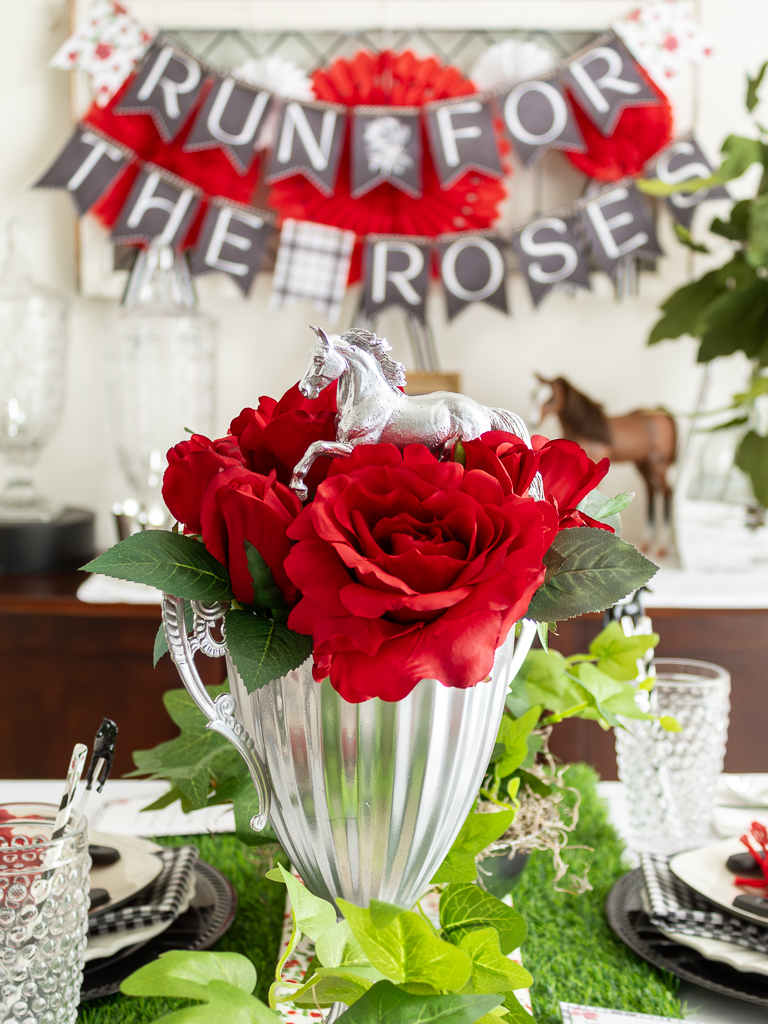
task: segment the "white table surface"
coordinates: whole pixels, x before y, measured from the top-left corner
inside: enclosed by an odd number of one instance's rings
[[[108,780],[102,795],[92,794],[85,809],[92,823],[102,831],[136,835],[187,834],[234,831],[234,815],[218,807],[185,815],[181,813],[178,803],[160,811],[142,813],[141,809],[169,790],[168,784],[161,781],[129,780]],[[761,1007],[721,996],[683,981],[679,990],[687,1020],[709,1024],[768,1024],[768,1012]],[[0,780],[0,802],[41,802],[58,804],[63,785],[61,780]],[[619,782],[600,782],[597,789],[607,803],[611,822],[628,845],[628,812],[625,803],[623,785]],[[729,834],[738,834],[757,814],[752,808],[716,808],[712,840],[716,841]],[[629,849],[625,859],[636,866],[637,858]]]

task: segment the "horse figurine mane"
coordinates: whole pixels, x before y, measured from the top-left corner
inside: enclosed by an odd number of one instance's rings
[[[330,335],[329,342],[333,344],[332,338],[337,338],[363,349],[375,357],[381,368],[384,379],[394,391],[398,391],[406,385],[406,371],[403,365],[387,354],[392,350],[386,338],[380,338],[370,331],[360,328],[353,328],[338,335]]]
[[[355,328],[338,335],[328,335],[321,328],[313,327],[318,339],[312,348],[306,372],[298,386],[300,393],[309,399],[316,399],[324,388],[337,381],[336,439],[314,441],[294,468],[290,487],[303,501],[309,496],[305,478],[316,458],[323,457],[333,458],[350,454],[357,444],[391,443],[402,449],[412,443],[424,444],[439,457],[450,453],[457,440],[472,440],[493,429],[513,433],[530,446],[530,438],[524,422],[515,414],[503,409],[489,408],[463,395],[440,391],[425,395],[407,396],[402,389],[406,382],[405,368],[387,354],[392,350],[386,340],[365,329]],[[539,501],[544,497],[539,476],[531,484],[531,492]]]
[[[551,384],[563,386],[564,402],[560,417],[563,424],[567,424],[567,429],[587,440],[607,444],[611,444],[611,432],[603,405],[592,400],[562,377],[558,377]]]

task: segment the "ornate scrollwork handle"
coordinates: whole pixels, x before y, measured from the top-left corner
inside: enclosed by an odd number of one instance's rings
[[[251,828],[258,832],[265,828],[269,815],[271,792],[268,776],[264,765],[255,748],[254,742],[244,727],[234,717],[235,701],[230,693],[222,693],[214,701],[210,697],[195,665],[194,656],[199,650],[211,657],[222,657],[226,652],[226,642],[213,639],[212,630],[223,618],[227,608],[226,604],[205,605],[199,602],[190,602],[193,614],[192,632],[188,635],[185,617],[185,600],[164,593],[162,605],[163,624],[169,652],[187,691],[208,720],[207,728],[222,735],[234,745],[246,763],[259,798],[259,811],[250,821]]]

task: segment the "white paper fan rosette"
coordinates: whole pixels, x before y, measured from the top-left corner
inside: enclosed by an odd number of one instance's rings
[[[492,45],[482,53],[470,71],[470,78],[480,90],[486,90],[522,78],[534,77],[551,69],[555,63],[555,59],[549,49],[537,42],[530,40],[509,39]]]

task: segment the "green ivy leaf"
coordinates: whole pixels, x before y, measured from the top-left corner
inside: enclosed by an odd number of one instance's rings
[[[751,429],[742,439],[736,452],[735,464],[749,477],[755,497],[760,505],[764,508],[768,507],[768,436],[762,436]]]
[[[286,626],[243,610],[232,610],[227,613],[225,622],[226,636],[230,655],[242,678],[247,692],[251,693],[303,664],[312,652],[312,637],[297,633]]]
[[[569,618],[589,612],[601,611],[648,582],[658,568],[635,548],[608,531],[585,527],[561,530],[543,559],[547,570],[544,584],[535,592],[525,616],[536,621],[550,622]]]
[[[691,250],[698,253],[707,254],[710,252],[709,248],[705,245],[694,241],[689,230],[681,224],[675,222],[673,226],[678,240],[685,246]]]
[[[337,923],[323,932],[318,938],[315,944],[315,953],[323,967],[329,968],[363,964],[367,961],[361,946],[355,938],[348,922],[344,920]]]
[[[638,671],[637,660],[642,659],[647,651],[656,647],[660,641],[657,633],[642,635],[626,636],[620,622],[613,621],[594,638],[589,647],[589,652],[597,659],[597,669],[617,680],[633,680],[637,678]]]
[[[533,983],[533,978],[528,971],[501,953],[498,934],[494,928],[480,928],[466,934],[461,938],[460,947],[472,959],[472,990],[479,994],[502,992],[528,987]]]
[[[768,337],[768,284],[755,277],[753,268],[748,268],[749,277],[742,274],[735,287],[725,291],[709,305],[702,315],[701,343],[697,357],[697,362],[708,362],[717,357],[732,354],[740,349],[750,358],[755,356]]]
[[[388,981],[379,981],[339,1017],[339,1024],[420,1024],[472,1024],[502,1002],[503,997],[495,995],[411,995]]]
[[[374,900],[368,909],[360,908],[342,899],[337,899],[337,903],[372,966],[393,981],[400,983],[420,983],[430,985],[437,989],[457,991],[465,985],[471,974],[471,962],[467,956],[452,944],[441,939],[424,919],[417,913]]]
[[[758,93],[768,66],[768,61],[761,67],[755,79],[751,79],[748,75],[747,80],[746,106],[748,111],[752,112],[759,102]]]
[[[693,178],[685,182],[668,184],[656,179],[639,179],[635,183],[639,190],[649,195],[665,197],[678,193],[691,193],[704,189],[712,188],[739,177],[754,163],[762,161],[762,150],[759,140],[746,137],[732,135],[727,137],[721,150],[726,156],[720,168],[707,178]]]
[[[719,217],[714,219],[710,225],[710,231],[735,242],[745,242],[748,236],[752,199],[745,199],[738,202],[732,207],[728,221],[724,221]],[[737,254],[736,260],[741,259]],[[725,267],[732,266],[732,262]]]
[[[275,582],[271,571],[256,547],[246,539],[244,543],[248,568],[253,582],[254,604],[258,608],[275,609],[287,607],[287,603],[281,591]]]
[[[226,568],[210,555],[202,543],[190,537],[161,530],[148,530],[128,537],[81,568],[86,571],[145,584],[177,597],[209,603],[227,601],[233,596]]]
[[[208,986],[213,979],[223,981],[247,993],[253,992],[257,979],[256,971],[251,961],[241,954],[230,952],[201,952],[174,950],[165,953],[128,976],[119,987],[124,995],[148,997],[152,996],[185,998],[208,1001],[210,994]]]
[[[509,775],[520,767],[526,759],[528,754],[528,737],[537,724],[542,710],[542,706],[534,706],[519,717],[514,719],[508,715],[503,715],[498,734],[497,741],[503,743],[505,747],[505,754],[496,764],[494,770],[496,785],[502,779]]]
[[[336,1002],[341,1002],[350,1007],[360,998],[377,982],[385,979],[381,973],[369,965],[349,965],[344,967],[330,968],[318,967],[299,990],[290,993],[290,1001],[300,1007],[312,1008],[329,1006]]]
[[[317,941],[325,931],[335,926],[337,920],[335,911],[332,904],[312,894],[309,890],[281,865],[277,865],[282,879],[287,888],[291,903],[292,916],[300,933],[308,936],[313,942]]]
[[[254,996],[248,994],[224,981],[214,980],[208,984],[209,995],[205,1004],[190,1006],[162,1016],[163,1024],[281,1024],[282,1018]]]
[[[451,941],[459,944],[464,936],[478,929],[493,928],[498,932],[500,951],[505,955],[511,952],[522,944],[526,935],[526,923],[520,914],[497,898],[471,884],[451,884],[443,892],[440,902],[440,923],[443,930]]]
[[[648,345],[656,344],[664,340],[677,338],[683,335],[699,336],[702,312],[726,288],[719,271],[715,270],[675,291],[661,306],[664,315],[653,328],[648,339]]]
[[[470,813],[446,857],[431,880],[431,884],[458,882],[474,882],[478,876],[474,858],[489,845],[506,832],[515,816],[515,810],[511,808],[493,813]],[[505,714],[502,719],[509,719]]]
[[[568,675],[566,661],[560,653],[554,650],[548,652],[533,650],[526,657],[517,678],[517,685],[523,685],[530,703],[539,705],[560,716],[583,702],[582,695]]]

